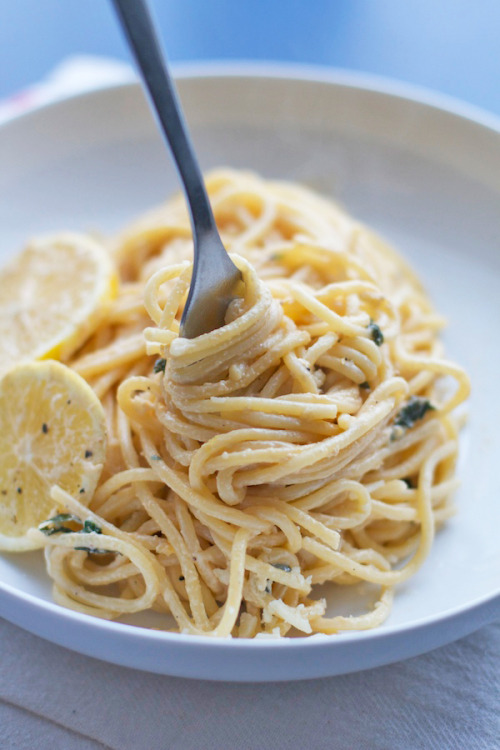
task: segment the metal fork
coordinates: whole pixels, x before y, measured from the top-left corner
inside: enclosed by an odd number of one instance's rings
[[[215,221],[196,156],[189,135],[178,96],[165,59],[146,0],[112,0],[157,115],[161,129],[169,146],[180,176],[189,208],[194,242],[194,263],[190,289],[181,320],[180,335],[187,338],[193,338],[223,326],[228,303],[235,297],[235,289],[241,279],[241,273],[229,257],[222,243]]]

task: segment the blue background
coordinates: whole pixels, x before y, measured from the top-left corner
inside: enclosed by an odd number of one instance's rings
[[[151,0],[171,61],[227,59],[250,59],[314,63],[374,73],[440,91],[500,114],[500,0]],[[65,57],[76,54],[95,54],[130,59],[112,10],[110,0],[0,0],[0,97],[5,97],[40,79]]]

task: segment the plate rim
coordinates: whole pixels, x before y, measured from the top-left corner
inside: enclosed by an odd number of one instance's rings
[[[255,78],[330,84],[336,86],[355,89],[405,100],[450,114],[500,134],[500,115],[474,104],[432,88],[377,74],[332,66],[259,60],[239,60],[217,60],[174,62],[171,67],[175,79],[180,81],[192,79],[220,78],[241,79]],[[112,84],[105,82],[71,93],[66,92],[52,97],[48,101],[37,102],[24,111],[9,114],[0,123],[0,130],[13,123],[35,115],[42,111],[73,100],[121,89],[142,89],[142,85],[131,67],[129,80],[122,80]]]
[[[294,638],[224,639],[153,630],[140,626],[105,620],[66,608],[19,589],[8,583],[0,581],[3,603],[22,601],[21,606],[43,611],[44,617],[61,623],[74,622],[87,629],[124,638],[139,637],[149,644],[171,645],[183,651],[191,646],[209,647],[211,652],[229,651],[264,654],[271,649],[278,652],[325,649],[333,653],[344,645],[370,642],[378,646],[396,637],[403,638],[409,634],[434,633],[439,626],[445,627],[457,622],[463,626],[458,634],[450,633],[430,647],[423,642],[411,652],[384,659],[381,663],[386,664],[413,656],[449,642],[495,620],[500,612],[500,588],[457,607],[405,624],[363,631],[352,631],[329,636],[321,634]],[[500,136],[500,118],[482,109],[444,94],[384,77],[327,67],[281,63],[234,61],[185,63],[173,66],[177,80],[216,78],[284,80],[328,84],[405,100],[446,113],[484,127]],[[28,118],[35,117],[42,111],[53,110],[77,100],[89,99],[126,89],[141,89],[139,81],[133,80],[94,87],[37,104],[24,112],[12,115],[0,123],[0,131]],[[38,635],[36,631],[5,612],[3,605],[0,616]],[[305,679],[312,676],[309,672],[305,677],[289,674],[281,679]],[[370,667],[360,665],[349,670],[343,668],[342,673]],[[280,679],[275,675],[261,678],[261,681]],[[56,634],[53,638],[41,636],[60,644]],[[241,675],[233,679],[246,682],[245,676]],[[163,674],[175,674],[168,667]],[[82,653],[77,645],[69,647]],[[327,670],[324,674],[334,674],[334,670]],[[114,661],[128,666],[126,661]],[[196,676],[184,672],[182,676]]]

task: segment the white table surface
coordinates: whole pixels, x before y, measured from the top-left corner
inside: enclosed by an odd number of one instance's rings
[[[500,693],[500,623],[486,626],[464,639],[420,657],[373,670],[321,680],[264,684],[227,684],[166,677],[134,671],[78,655],[28,633],[0,618],[0,750],[88,750],[105,747],[120,750],[208,750],[323,749],[412,750],[493,750],[500,747],[499,697]],[[95,74],[95,61],[86,61],[62,67],[47,85],[30,91],[31,102],[46,100],[75,88],[87,88]],[[118,66],[98,64],[101,82],[127,78],[129,71]],[[0,119],[21,104],[17,101],[0,108]]]

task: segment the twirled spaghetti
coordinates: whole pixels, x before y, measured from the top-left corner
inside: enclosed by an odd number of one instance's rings
[[[462,369],[444,359],[438,334],[442,324],[412,271],[396,253],[330,202],[297,185],[264,181],[247,173],[219,171],[208,176],[208,190],[224,243],[244,277],[243,295],[231,304],[224,327],[192,340],[179,338],[179,321],[190,280],[192,243],[187,214],[180,196],[140,220],[116,240],[114,251],[122,280],[119,295],[107,308],[98,331],[68,363],[93,386],[106,411],[109,446],[103,477],[88,508],[56,487],[51,491],[56,505],[96,524],[104,533],[85,534],[85,544],[106,554],[98,555],[74,549],[82,544],[83,533],[53,534],[44,539],[48,571],[52,577],[57,602],[109,619],[150,608],[165,614],[164,628],[199,635],[253,637],[260,634],[327,633],[378,626],[389,614],[393,587],[413,575],[430,551],[436,526],[452,513],[450,498],[456,486],[457,422],[452,413],[468,394],[468,379]],[[371,609],[363,614],[329,616],[317,588],[328,581],[341,586],[367,581],[379,592]],[[445,375],[457,381],[453,389],[440,388]]]

